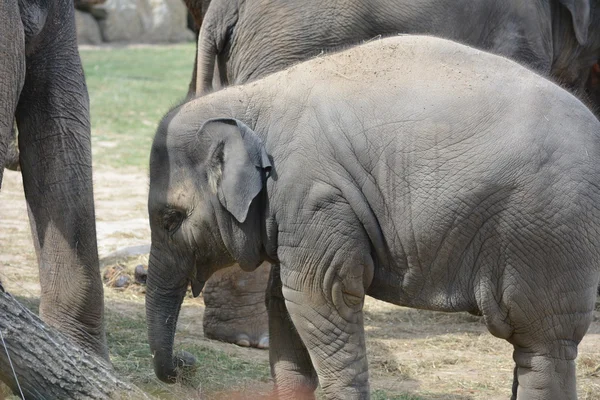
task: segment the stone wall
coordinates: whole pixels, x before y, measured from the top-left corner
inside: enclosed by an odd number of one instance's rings
[[[182,0],[75,0],[78,42],[82,44],[99,44],[104,42],[137,43],[170,43],[195,40],[194,33],[187,28],[187,9]]]

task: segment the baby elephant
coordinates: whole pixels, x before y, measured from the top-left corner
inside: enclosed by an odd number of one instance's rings
[[[466,311],[483,315],[490,333],[513,344],[516,367],[513,399],[576,399],[575,361],[578,346],[591,321],[600,270],[600,123],[574,96],[512,61],[442,39],[423,36],[397,36],[303,63],[244,86],[231,87],[193,100],[170,111],[159,126],[151,151],[149,208],[152,242],[147,285],[147,318],[155,371],[162,380],[173,381],[181,364],[189,355],[173,356],[173,340],[178,313],[189,281],[197,295],[211,274],[236,262],[245,270],[253,270],[264,260],[281,265],[269,277],[268,302],[271,368],[280,398],[311,398],[318,383],[328,399],[365,399],[369,397],[368,369],[362,313],[365,295],[403,306],[442,311]]]

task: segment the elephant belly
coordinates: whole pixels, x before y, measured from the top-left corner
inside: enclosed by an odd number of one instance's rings
[[[453,312],[466,311],[476,315],[480,314],[470,282],[468,268],[460,266],[454,269],[456,273],[449,273],[454,268],[445,268],[435,269],[412,265],[404,268],[395,264],[394,268],[397,272],[402,269],[403,273],[393,272],[391,268],[376,268],[373,280],[367,291],[368,295],[379,300],[402,306],[436,311]]]

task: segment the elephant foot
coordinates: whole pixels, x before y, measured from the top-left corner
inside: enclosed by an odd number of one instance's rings
[[[268,320],[265,303],[265,293],[270,269],[270,265],[264,263],[255,271],[250,273],[242,271],[238,266],[231,267],[215,273],[206,283],[204,290],[204,301],[206,306],[203,323],[205,336],[208,338],[236,344],[243,347],[253,347],[266,350],[269,346]]]
[[[263,334],[257,342],[252,340],[248,335],[244,334],[239,334],[235,343],[236,345],[243,347],[255,347],[261,349],[269,349],[269,334]]]

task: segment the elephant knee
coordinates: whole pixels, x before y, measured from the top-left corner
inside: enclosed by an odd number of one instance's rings
[[[348,323],[358,323],[361,316],[366,290],[370,285],[373,279],[374,267],[372,259],[368,257],[362,262],[345,263],[338,271],[333,271],[328,274],[333,276],[329,278],[329,283],[331,290],[331,300],[338,314]]]

